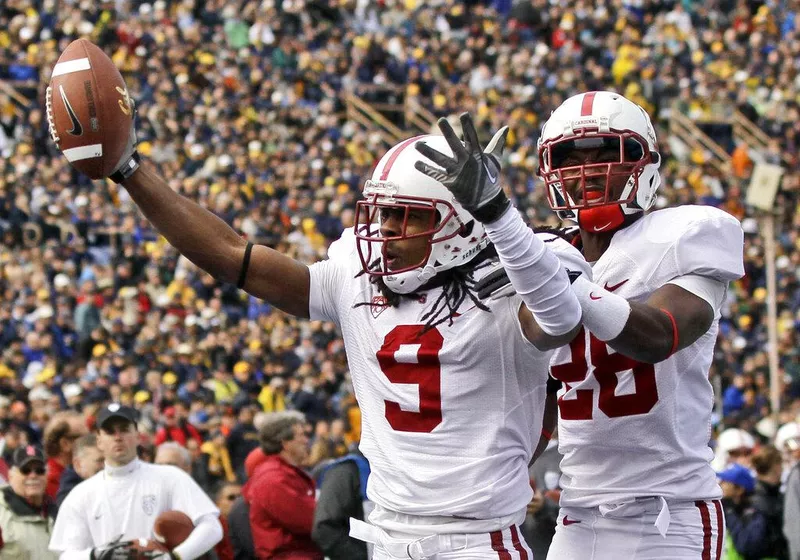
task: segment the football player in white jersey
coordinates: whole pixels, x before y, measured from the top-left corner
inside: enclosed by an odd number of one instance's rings
[[[710,462],[714,455],[709,447],[713,391],[708,377],[721,309],[729,282],[743,276],[743,232],[737,219],[713,207],[683,206],[647,213],[655,201],[661,160],[651,119],[643,109],[615,92],[591,92],[570,97],[549,116],[539,140],[539,174],[547,187],[550,205],[564,219],[574,220],[579,225],[571,240],[592,266],[592,278],[586,275],[572,283],[583,310],[583,328],[570,344],[554,353],[550,374],[564,384],[559,396],[559,450],[563,454],[561,514],[548,557],[555,560],[644,559],[660,558],[704,560],[719,559],[724,541],[724,521],[719,499],[722,495]]]
[[[372,465],[367,495],[376,504],[368,525],[353,523],[353,536],[375,542],[375,558],[486,559],[531,559],[531,553],[518,531],[532,496],[527,469],[539,440],[551,350],[571,340],[579,328],[581,309],[562,263],[572,257],[578,270],[585,261],[573,247],[557,238],[537,236],[527,228],[502,191],[498,175],[507,128],[498,132],[483,152],[468,116],[461,116],[467,141],[428,135],[403,141],[381,158],[357,206],[356,252],[308,266],[269,248],[248,243],[218,217],[174,191],[135,151],[135,134],[111,178],[123,184],[148,219],[183,255],[218,279],[231,282],[293,315],[334,321],[342,330],[356,395],[362,412],[361,449]],[[475,296],[474,285],[495,252],[514,274],[521,295],[486,305]],[[421,143],[454,160],[446,169],[456,196],[415,167],[443,163],[424,158],[413,147]],[[559,246],[566,254],[560,262],[551,249]]]

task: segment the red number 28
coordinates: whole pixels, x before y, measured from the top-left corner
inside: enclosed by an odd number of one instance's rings
[[[605,415],[612,418],[644,414],[648,413],[658,401],[658,395],[653,365],[638,362],[619,353],[609,353],[607,345],[590,334],[590,353],[591,363],[594,367],[593,373],[600,387],[598,407]],[[588,374],[588,366],[585,351],[586,338],[583,327],[570,345],[571,362],[551,367],[551,373],[553,377],[563,382],[569,390],[571,384],[582,382]],[[593,408],[593,389],[577,389],[575,399],[564,400],[563,396],[558,399],[561,418],[565,420],[587,420],[592,418]],[[617,374],[628,370],[632,371],[635,388],[634,393],[623,395],[615,395],[618,382]]]
[[[377,353],[377,359],[382,371],[391,383],[406,384],[416,384],[419,388],[419,412],[402,410],[397,402],[385,400],[385,415],[392,428],[397,431],[430,433],[442,422],[441,383],[441,366],[438,354],[443,345],[443,337],[437,329],[431,329],[422,334],[425,325],[400,325],[391,330],[385,337],[383,344]],[[417,363],[398,363],[395,353],[399,350],[401,345],[417,345]]]

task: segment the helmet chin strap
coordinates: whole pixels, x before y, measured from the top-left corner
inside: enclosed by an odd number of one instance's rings
[[[614,231],[622,225],[625,219],[625,215],[620,204],[609,204],[590,208],[578,209],[577,214],[579,227],[583,230],[592,233],[602,233]]]

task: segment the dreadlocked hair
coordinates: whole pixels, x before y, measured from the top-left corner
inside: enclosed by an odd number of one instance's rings
[[[459,308],[467,298],[478,308],[484,311],[491,311],[479,299],[474,290],[477,283],[474,277],[474,272],[484,266],[488,266],[491,259],[497,256],[494,246],[490,244],[473,259],[466,264],[446,270],[438,274],[428,282],[410,294],[399,294],[391,291],[380,276],[374,276],[370,278],[370,282],[375,285],[386,301],[385,305],[391,307],[398,307],[403,298],[414,299],[419,299],[419,292],[425,291],[442,286],[443,288],[430,310],[420,318],[426,322],[424,329],[420,332],[420,336],[441,324],[447,322],[448,326],[452,324]],[[374,304],[371,302],[361,302],[354,305],[354,308]],[[370,270],[378,266],[380,260],[377,259],[369,265]],[[356,278],[366,273],[363,269],[356,276]]]

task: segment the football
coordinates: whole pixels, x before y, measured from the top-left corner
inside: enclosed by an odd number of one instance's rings
[[[109,176],[120,159],[127,143],[133,118],[133,107],[123,78],[109,57],[99,48],[86,39],[78,39],[69,44],[61,55],[53,69],[50,83],[46,91],[46,113],[52,139],[71,165],[92,179],[98,179]]]
[[[175,510],[169,510],[160,514],[155,521],[153,530],[155,539],[171,550],[185,541],[194,529],[194,525],[189,516],[182,512]]]

